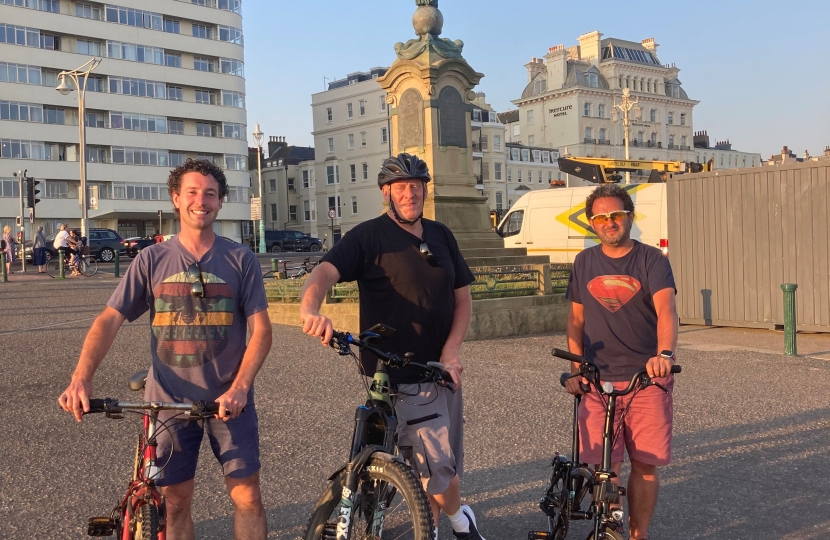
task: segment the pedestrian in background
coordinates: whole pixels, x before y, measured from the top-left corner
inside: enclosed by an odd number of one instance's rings
[[[70,250],[67,241],[69,234],[66,229],[67,229],[67,224],[61,224],[60,229],[55,238],[53,242],[53,246],[56,252],[62,252],[63,254],[64,261],[69,261],[68,257]]]
[[[38,228],[33,241],[33,264],[38,265],[38,273],[45,273],[46,257],[46,240],[42,226]]]
[[[323,252],[327,252],[328,250],[327,235],[324,235],[324,238],[322,244],[322,250]]]
[[[3,230],[3,234],[2,238],[5,243],[6,263],[6,270],[7,274],[11,274],[11,265],[15,260],[15,247],[16,243],[11,232],[11,226],[6,225]]]

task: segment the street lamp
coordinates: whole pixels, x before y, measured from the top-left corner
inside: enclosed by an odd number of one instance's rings
[[[638,100],[630,100],[630,88],[624,88],[622,94],[622,101],[618,104],[615,99],[611,114],[612,123],[616,124],[618,120],[618,109],[622,113],[624,130],[625,144],[625,159],[630,160],[629,150],[630,122],[630,116],[636,121],[640,119],[641,115],[641,111]],[[626,184],[630,184],[630,172],[626,172]],[[628,111],[634,112],[630,115]]]
[[[75,89],[79,90],[78,106],[79,112],[79,150],[81,205],[81,236],[87,236],[88,206],[87,180],[85,146],[85,96],[87,81],[90,74],[102,61],[93,57],[85,64],[73,70],[59,72],[58,77],[59,83],[56,89],[63,95],[68,95]],[[75,86],[74,88],[67,83],[67,78],[71,79]]]
[[[261,131],[258,123],[256,123],[254,132],[252,134],[258,149],[257,159],[257,163],[259,190],[260,197],[261,213],[259,223],[259,253],[266,253],[265,230],[264,221],[265,211],[264,188],[262,183],[261,166],[262,141],[264,135]]]

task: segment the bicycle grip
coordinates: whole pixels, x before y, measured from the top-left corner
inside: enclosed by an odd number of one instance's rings
[[[672,365],[670,373],[675,374],[681,373],[682,369],[680,365],[674,364],[676,365]]]
[[[551,351],[552,356],[579,363],[582,363],[586,361],[584,357],[556,348]]]
[[[86,414],[99,413],[103,413],[107,411],[106,404],[106,399],[89,399],[89,410]]]
[[[561,374],[560,379],[560,385],[565,388],[567,380],[573,375],[569,372],[565,372]]]

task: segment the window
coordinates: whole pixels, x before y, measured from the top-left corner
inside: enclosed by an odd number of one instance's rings
[[[75,15],[78,17],[90,19],[95,20],[102,20],[102,10],[100,7],[87,4],[75,3]],[[57,4],[59,9],[59,2],[54,2],[54,4]]]
[[[599,104],[598,107],[598,117],[601,118],[605,118],[605,104]]]
[[[586,127],[584,131],[585,139],[585,143],[590,143],[592,138],[592,128],[590,127]]]
[[[289,205],[289,220],[293,222],[297,222],[297,206],[295,205]]]
[[[46,181],[45,192],[44,194],[45,198],[57,198],[64,199],[68,198],[68,183],[64,182]]]
[[[528,110],[527,113],[527,125],[533,125],[534,121],[534,111],[532,110]]]
[[[597,88],[598,86],[598,78],[597,74],[593,73],[588,73],[587,78],[588,86],[592,88]]]
[[[529,146],[533,146],[535,143],[535,136],[533,135],[529,135],[528,138],[528,144]]]
[[[326,110],[327,118],[327,122],[330,123],[333,121],[332,107],[328,107]]]
[[[334,152],[334,139],[330,137],[329,139],[328,137],[328,151],[331,152],[329,153]]]
[[[496,151],[501,151],[501,136],[497,135],[493,136],[493,150]]]
[[[242,124],[236,123],[223,123],[223,137],[230,139],[247,140],[246,126]]]
[[[220,72],[224,74],[229,74],[237,76],[244,77],[244,63],[238,60],[226,58],[220,58]]]
[[[122,77],[115,77],[109,76],[109,87],[110,93],[154,98],[165,99],[166,95],[166,85],[162,82],[152,81]]]
[[[65,125],[65,112],[63,108],[46,107],[44,110],[44,123],[50,124],[54,124]]]
[[[85,87],[87,91],[96,92],[105,92],[105,83],[103,77],[89,77],[86,81],[83,77],[79,77],[79,82]],[[44,83],[47,81],[44,77]]]
[[[545,163],[550,163],[551,161],[551,152],[549,151],[542,151],[542,162]]]
[[[194,69],[198,71],[212,72],[216,72],[216,65],[214,60],[209,58],[199,57],[194,57]]]
[[[223,90],[221,94],[222,98],[222,105],[227,107],[244,108],[244,95],[238,92],[228,91]]]
[[[685,126],[686,124],[686,115],[685,113],[681,113],[680,116],[680,124],[681,126]]]
[[[647,92],[650,93],[652,92],[651,87],[651,80],[649,79],[646,84]]]
[[[355,134],[352,133],[348,134],[348,147],[349,149],[353,149],[354,147],[354,135]]]
[[[599,131],[599,139],[601,143],[603,143],[607,140],[606,137],[606,129],[604,128],[600,128]],[[639,134],[642,135],[642,133]]]
[[[368,163],[363,163],[362,166],[362,176],[363,180],[367,180],[368,178]]]
[[[366,132],[361,132],[360,137],[361,135],[361,147],[367,147]]]
[[[85,148],[86,160],[87,163],[107,163],[107,148],[103,147],[92,146],[88,146]]]
[[[276,192],[276,179],[272,179],[274,178],[270,179],[269,180],[269,191],[272,193]]]
[[[672,134],[670,134],[668,138],[668,142],[669,148],[673,148],[674,146],[674,135]]]
[[[205,25],[192,24],[192,36],[195,37],[207,39],[213,39],[213,28]]]
[[[681,135],[681,149],[685,149],[686,147],[687,142],[687,138],[684,134],[682,137]]]
[[[350,181],[352,182],[356,182],[356,165],[351,163],[350,168]]]
[[[180,34],[180,25],[179,21],[168,19],[164,19],[163,23],[165,32],[169,33]]]
[[[42,160],[46,160],[46,148],[43,142],[35,141],[2,139],[0,142],[0,158],[23,159]]]
[[[522,183],[522,170],[518,170],[517,173],[517,181],[518,183]],[[532,177],[531,180],[532,182]]]
[[[352,196],[351,199],[352,215],[356,215],[358,212],[358,207],[357,196]]]
[[[472,121],[475,122],[481,122],[482,120],[482,111],[479,109],[473,109],[472,112]],[[530,117],[532,116],[529,110],[528,115],[528,121],[530,124]]]
[[[502,181],[502,164],[497,162],[495,163],[494,164],[494,181],[498,181],[498,182]]]
[[[167,99],[175,101],[183,101],[183,89],[180,87],[171,86],[167,86],[166,89],[167,95]]]
[[[511,148],[511,160],[514,161],[519,161],[519,149],[517,148]]]
[[[164,56],[164,65],[171,67],[181,68],[181,55],[172,53],[166,52]]]
[[[302,170],[302,182],[303,188],[308,188],[310,187],[309,182],[309,172],[308,170],[304,170],[303,172]]]
[[[40,39],[40,33],[38,29],[30,28],[19,26],[0,24],[0,43],[7,43],[11,45],[16,45],[33,47],[37,48],[41,46]]]
[[[348,118],[352,118],[353,116],[353,107],[352,103],[348,103],[347,106],[347,116]]]
[[[168,167],[170,164],[168,150],[142,148],[120,147],[112,146],[112,163],[121,164],[160,166]],[[135,198],[129,194],[130,186],[128,185],[128,189],[127,199]],[[149,192],[146,198],[150,198]]]
[[[243,45],[243,36],[242,31],[233,27],[218,25],[219,40],[222,41],[232,43],[240,45]]]
[[[360,116],[364,116],[365,114],[365,100],[359,100],[358,104],[359,106],[359,114]]]
[[[44,122],[44,117],[43,106],[38,104],[33,104],[4,101],[0,101],[0,120],[13,120],[40,123]],[[63,114],[61,114],[61,118],[63,121]],[[59,110],[63,113],[63,108]]]
[[[107,5],[105,11],[107,21],[114,23],[157,30],[162,30],[163,24],[163,19],[162,15],[155,13],[112,5]]]
[[[385,144],[388,142],[388,133],[387,128],[383,127],[385,128],[381,128],[381,142]]]
[[[270,204],[271,216],[271,220],[273,221],[277,221],[277,206],[275,203],[271,203],[273,204]]]
[[[40,34],[39,48],[49,50],[61,50],[60,43],[60,37],[58,36],[44,34]]]
[[[657,135],[654,131],[653,133],[652,131],[650,141],[652,147],[655,147],[657,144]]]
[[[667,117],[667,124],[669,125],[673,125],[674,112],[668,112]]]
[[[380,110],[384,113],[387,109],[386,96],[380,96]]]
[[[241,13],[241,0],[218,0],[216,7],[221,10],[231,11],[238,14]]]
[[[195,93],[196,95],[196,103],[215,105],[217,104],[217,93],[205,90],[196,89]]]
[[[538,171],[538,183],[542,183],[543,181],[542,174],[542,170]]]
[[[586,117],[590,117],[591,115],[591,103],[587,102],[584,105],[583,116]]]
[[[526,162],[530,161],[530,153],[529,149],[522,149],[521,152],[521,160]]]
[[[339,167],[336,165],[329,165],[326,167],[327,181],[327,185],[333,185],[339,183]]]
[[[217,125],[212,123],[202,122],[196,121],[196,135],[203,137],[218,137],[219,133],[219,129]]]
[[[248,169],[247,164],[247,156],[242,155],[226,154],[225,157],[225,168],[228,170],[235,170],[244,171]]]
[[[650,112],[650,122],[655,123],[656,121],[657,113],[656,109],[651,109]]]
[[[316,200],[306,200],[303,201],[304,213],[304,221],[309,222],[316,221]]]
[[[502,210],[503,208],[503,193],[501,192],[496,192],[496,210]]]
[[[328,205],[329,209],[335,209],[337,218],[341,218],[340,196],[329,196],[328,199]]]
[[[638,144],[642,145],[643,142],[644,132],[640,131],[637,134],[637,140]]]
[[[512,169],[508,168],[507,169],[507,181],[508,183],[512,182]]]
[[[186,160],[186,154],[183,152],[175,152],[171,151],[169,154],[169,167],[176,167],[184,164]]]

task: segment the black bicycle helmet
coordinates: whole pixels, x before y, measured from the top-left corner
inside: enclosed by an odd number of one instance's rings
[[[431,179],[428,168],[425,162],[416,156],[406,153],[402,153],[397,156],[387,158],[383,163],[381,170],[378,176],[378,186],[380,187],[399,180],[414,179],[418,179],[429,183]]]

